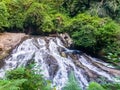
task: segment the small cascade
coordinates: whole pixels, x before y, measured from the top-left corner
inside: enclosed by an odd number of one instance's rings
[[[96,59],[89,56],[77,50],[70,50],[66,48],[60,38],[56,37],[32,37],[24,41],[17,47],[12,51],[11,55],[4,60],[5,62],[4,66],[0,69],[0,77],[3,77],[6,71],[14,69],[18,67],[24,66],[24,67],[28,65],[30,62],[34,61],[35,64],[34,69],[37,69],[39,74],[40,73],[43,74],[45,78],[52,81],[52,86],[54,86],[58,89],[56,90],[61,90],[62,86],[63,88],[64,86],[68,80],[68,77],[71,71],[73,71],[75,75],[75,76],[83,90],[88,86],[90,81],[102,82],[100,80],[101,77],[103,77],[108,81],[112,82],[113,81],[117,81],[115,77],[120,76],[120,71],[116,69],[108,64]],[[38,71],[42,70],[42,72],[40,72]]]

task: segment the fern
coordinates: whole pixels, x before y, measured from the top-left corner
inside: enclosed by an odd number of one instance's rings
[[[79,86],[78,82],[77,82],[73,72],[71,72],[68,82],[64,88],[61,90],[81,90],[80,86]]]
[[[27,68],[26,69],[24,68],[17,68],[17,69],[7,72],[6,76],[6,80],[0,80],[0,90],[52,90],[51,85],[51,83],[43,78],[42,75],[36,74],[35,75],[35,71]]]
[[[0,80],[0,90],[20,90],[20,88],[25,81],[28,81],[25,79],[20,79],[16,80]]]

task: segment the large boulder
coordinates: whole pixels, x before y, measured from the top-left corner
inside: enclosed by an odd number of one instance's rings
[[[28,37],[28,36],[23,33],[0,33],[0,60],[4,58],[8,55],[9,55],[10,51],[14,48],[17,46],[15,45],[17,45],[23,41],[24,39]]]

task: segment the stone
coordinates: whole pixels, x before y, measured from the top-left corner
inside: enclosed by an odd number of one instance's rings
[[[61,56],[66,58],[67,57],[65,53],[66,52],[61,52]]]
[[[45,61],[46,59],[46,63],[49,67],[48,70],[51,77],[50,76],[51,80],[57,72],[59,67],[59,65],[57,61],[53,56],[49,55],[48,54],[46,58]]]
[[[1,52],[4,48],[4,45],[0,43],[0,50]]]
[[[24,39],[28,37],[29,36],[23,33],[10,33],[4,32],[6,33],[0,33],[0,60],[4,58],[8,55],[9,55],[10,51],[23,41]]]
[[[63,33],[65,34],[60,34],[59,36],[62,40],[66,47],[70,47],[73,43],[72,39],[70,37],[67,33]]]

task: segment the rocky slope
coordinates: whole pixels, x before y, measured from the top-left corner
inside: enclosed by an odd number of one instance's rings
[[[26,35],[23,33],[9,33],[5,32],[7,33],[0,33],[0,60],[1,60],[7,56],[11,50],[11,49],[15,48],[15,46],[19,44],[21,42],[26,38],[29,36],[27,35]]]

